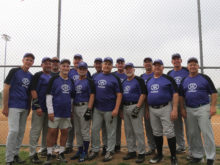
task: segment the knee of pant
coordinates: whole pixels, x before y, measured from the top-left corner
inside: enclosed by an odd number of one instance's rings
[[[163,136],[163,132],[157,131],[153,131],[153,135],[156,136]]]
[[[16,136],[18,135],[19,131],[17,130],[10,130],[9,133],[9,135],[17,137]]]
[[[164,132],[164,136],[165,136],[169,139],[175,137],[175,132],[173,131],[175,130],[171,131]]]

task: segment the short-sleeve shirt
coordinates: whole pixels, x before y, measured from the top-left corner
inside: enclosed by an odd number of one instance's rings
[[[97,75],[94,80],[96,92],[95,99],[95,108],[96,108],[101,111],[112,111],[115,107],[116,103],[117,93],[122,93],[122,88],[120,79],[115,75],[111,73],[109,74],[105,74],[101,73]]]
[[[178,71],[172,70],[167,73],[167,75],[172,77],[175,81],[178,87],[180,86],[182,80],[189,75],[189,72],[187,68],[183,67],[182,68],[182,69]]]
[[[69,78],[70,78],[75,81],[79,79],[79,75],[76,69],[74,68],[70,69],[70,70],[68,74]],[[87,73],[87,77],[90,78],[91,78],[91,75],[89,71]]]
[[[151,77],[153,77],[154,73],[153,72],[149,74],[147,74],[145,73],[140,76],[143,80],[144,79],[145,84],[146,86],[147,80]]]
[[[114,74],[119,77],[121,82],[122,82],[127,79],[127,77],[125,73],[120,73],[116,71],[115,70]]]
[[[32,79],[33,75],[28,71],[26,72],[21,68],[15,68],[11,69],[4,82],[6,84],[10,85],[9,94],[9,100],[8,107],[11,108],[28,109],[29,107],[30,90],[30,86]]]

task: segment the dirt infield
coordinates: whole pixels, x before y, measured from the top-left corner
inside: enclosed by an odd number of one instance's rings
[[[7,119],[6,117],[2,115],[1,110],[0,112],[0,144],[6,144],[7,135],[8,131],[8,124]],[[219,146],[220,146],[220,131],[219,133],[220,127],[220,115],[216,115],[211,119],[214,132],[216,145]],[[27,123],[26,129],[23,142],[24,145],[28,145],[29,143],[29,136],[31,125],[31,113],[28,118]],[[124,131],[124,126],[122,122],[122,136],[121,140],[122,146],[126,145],[126,143]],[[146,146],[147,144],[147,139],[145,136]],[[165,139],[165,143],[166,145],[166,141]]]

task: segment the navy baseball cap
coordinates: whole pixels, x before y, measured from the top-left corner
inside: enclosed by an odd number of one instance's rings
[[[154,61],[153,64],[153,65],[158,64],[163,65],[163,64],[162,60],[158,59]]]
[[[64,63],[68,63],[70,66],[70,60],[68,59],[62,59],[60,63],[63,64]]]
[[[146,57],[145,59],[144,57],[144,62],[148,61],[152,62],[153,61],[151,57]]]
[[[50,61],[51,62],[52,61],[51,58],[47,57],[45,57],[42,59],[42,63],[44,63],[46,61]]]
[[[94,63],[100,61],[98,62],[103,62],[102,58],[98,57],[96,59],[95,57]]]
[[[104,60],[104,62],[109,61],[109,62],[113,63],[113,59],[110,57],[105,57]]]
[[[181,55],[178,53],[172,55],[172,59],[177,58],[181,58]]]
[[[187,60],[187,64],[191,62],[195,62],[198,63],[198,59],[194,57],[192,57]]]
[[[116,63],[117,61],[117,63],[121,61],[121,62],[125,62],[124,58],[121,57],[117,58]]]
[[[78,68],[82,67],[83,68],[88,69],[88,66],[86,62],[81,62],[78,64]]]
[[[133,63],[130,62],[125,64],[125,68],[130,67],[134,68],[134,67]]]
[[[52,62],[56,62],[60,63],[60,61],[58,57],[54,57],[50,60],[52,60]]]
[[[74,56],[74,60],[75,58],[79,58],[82,59],[82,55],[80,54],[75,54]]]
[[[35,57],[32,53],[25,53],[23,57],[23,58],[27,57],[31,57],[34,61]]]

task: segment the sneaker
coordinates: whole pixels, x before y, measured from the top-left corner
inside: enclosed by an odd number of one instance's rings
[[[60,147],[61,146],[56,145],[53,147],[53,151],[56,153],[59,153]]]
[[[13,162],[6,162],[6,165],[13,165]]]
[[[187,155],[186,159],[189,161],[193,159],[193,156],[191,155]]]
[[[20,164],[26,163],[25,162],[25,160],[21,160],[19,156],[17,155],[15,155],[14,158],[14,162]]]
[[[73,151],[72,147],[66,147],[65,152],[64,150],[64,154],[68,154],[73,152]]]
[[[111,160],[112,160],[113,157],[112,156],[113,154],[111,152],[107,151],[106,155],[104,157],[103,162],[107,162]]]
[[[151,158],[149,162],[153,164],[158,163],[163,160],[163,155],[155,155],[152,159]]]
[[[45,148],[43,149],[42,147],[38,152],[38,154],[42,157],[47,157],[47,149]]]
[[[36,152],[34,155],[30,157],[30,161],[34,164],[38,164],[42,163],[41,159],[40,161]]]
[[[207,165],[214,165],[214,160],[211,159],[207,159]]]
[[[124,158],[123,156],[123,160],[129,160],[135,158],[136,158],[137,154],[136,156],[136,152],[128,152],[128,153]]]
[[[87,155],[84,151],[83,153],[81,153],[78,161],[81,162],[85,162],[83,161],[87,160]]]
[[[65,159],[64,152],[60,153],[58,156],[58,160],[63,163],[67,163],[67,160]]]
[[[184,148],[177,148],[176,150],[176,154],[181,154],[186,152],[186,149]]]
[[[145,154],[138,154],[138,159],[137,157],[136,163],[143,163],[145,160]]]
[[[190,163],[202,163],[203,162],[203,158],[192,158],[190,161]]]
[[[176,157],[171,157],[171,165],[178,165],[178,162]]]
[[[47,155],[47,159],[44,163],[44,165],[51,165],[52,163],[52,156],[53,155],[49,154]]]
[[[105,156],[105,155],[107,151],[107,146],[103,146],[102,154],[100,155],[104,156]]]
[[[75,160],[79,158],[80,156],[80,152],[78,151],[77,153],[70,158],[70,160]]]
[[[155,154],[155,149],[151,149],[145,153],[145,156],[147,156]]]
[[[98,156],[98,152],[95,152],[93,151],[89,154],[88,159],[88,160],[92,160]]]
[[[120,145],[116,145],[115,148],[115,152],[117,152],[115,153],[120,152],[120,147],[121,149]]]

